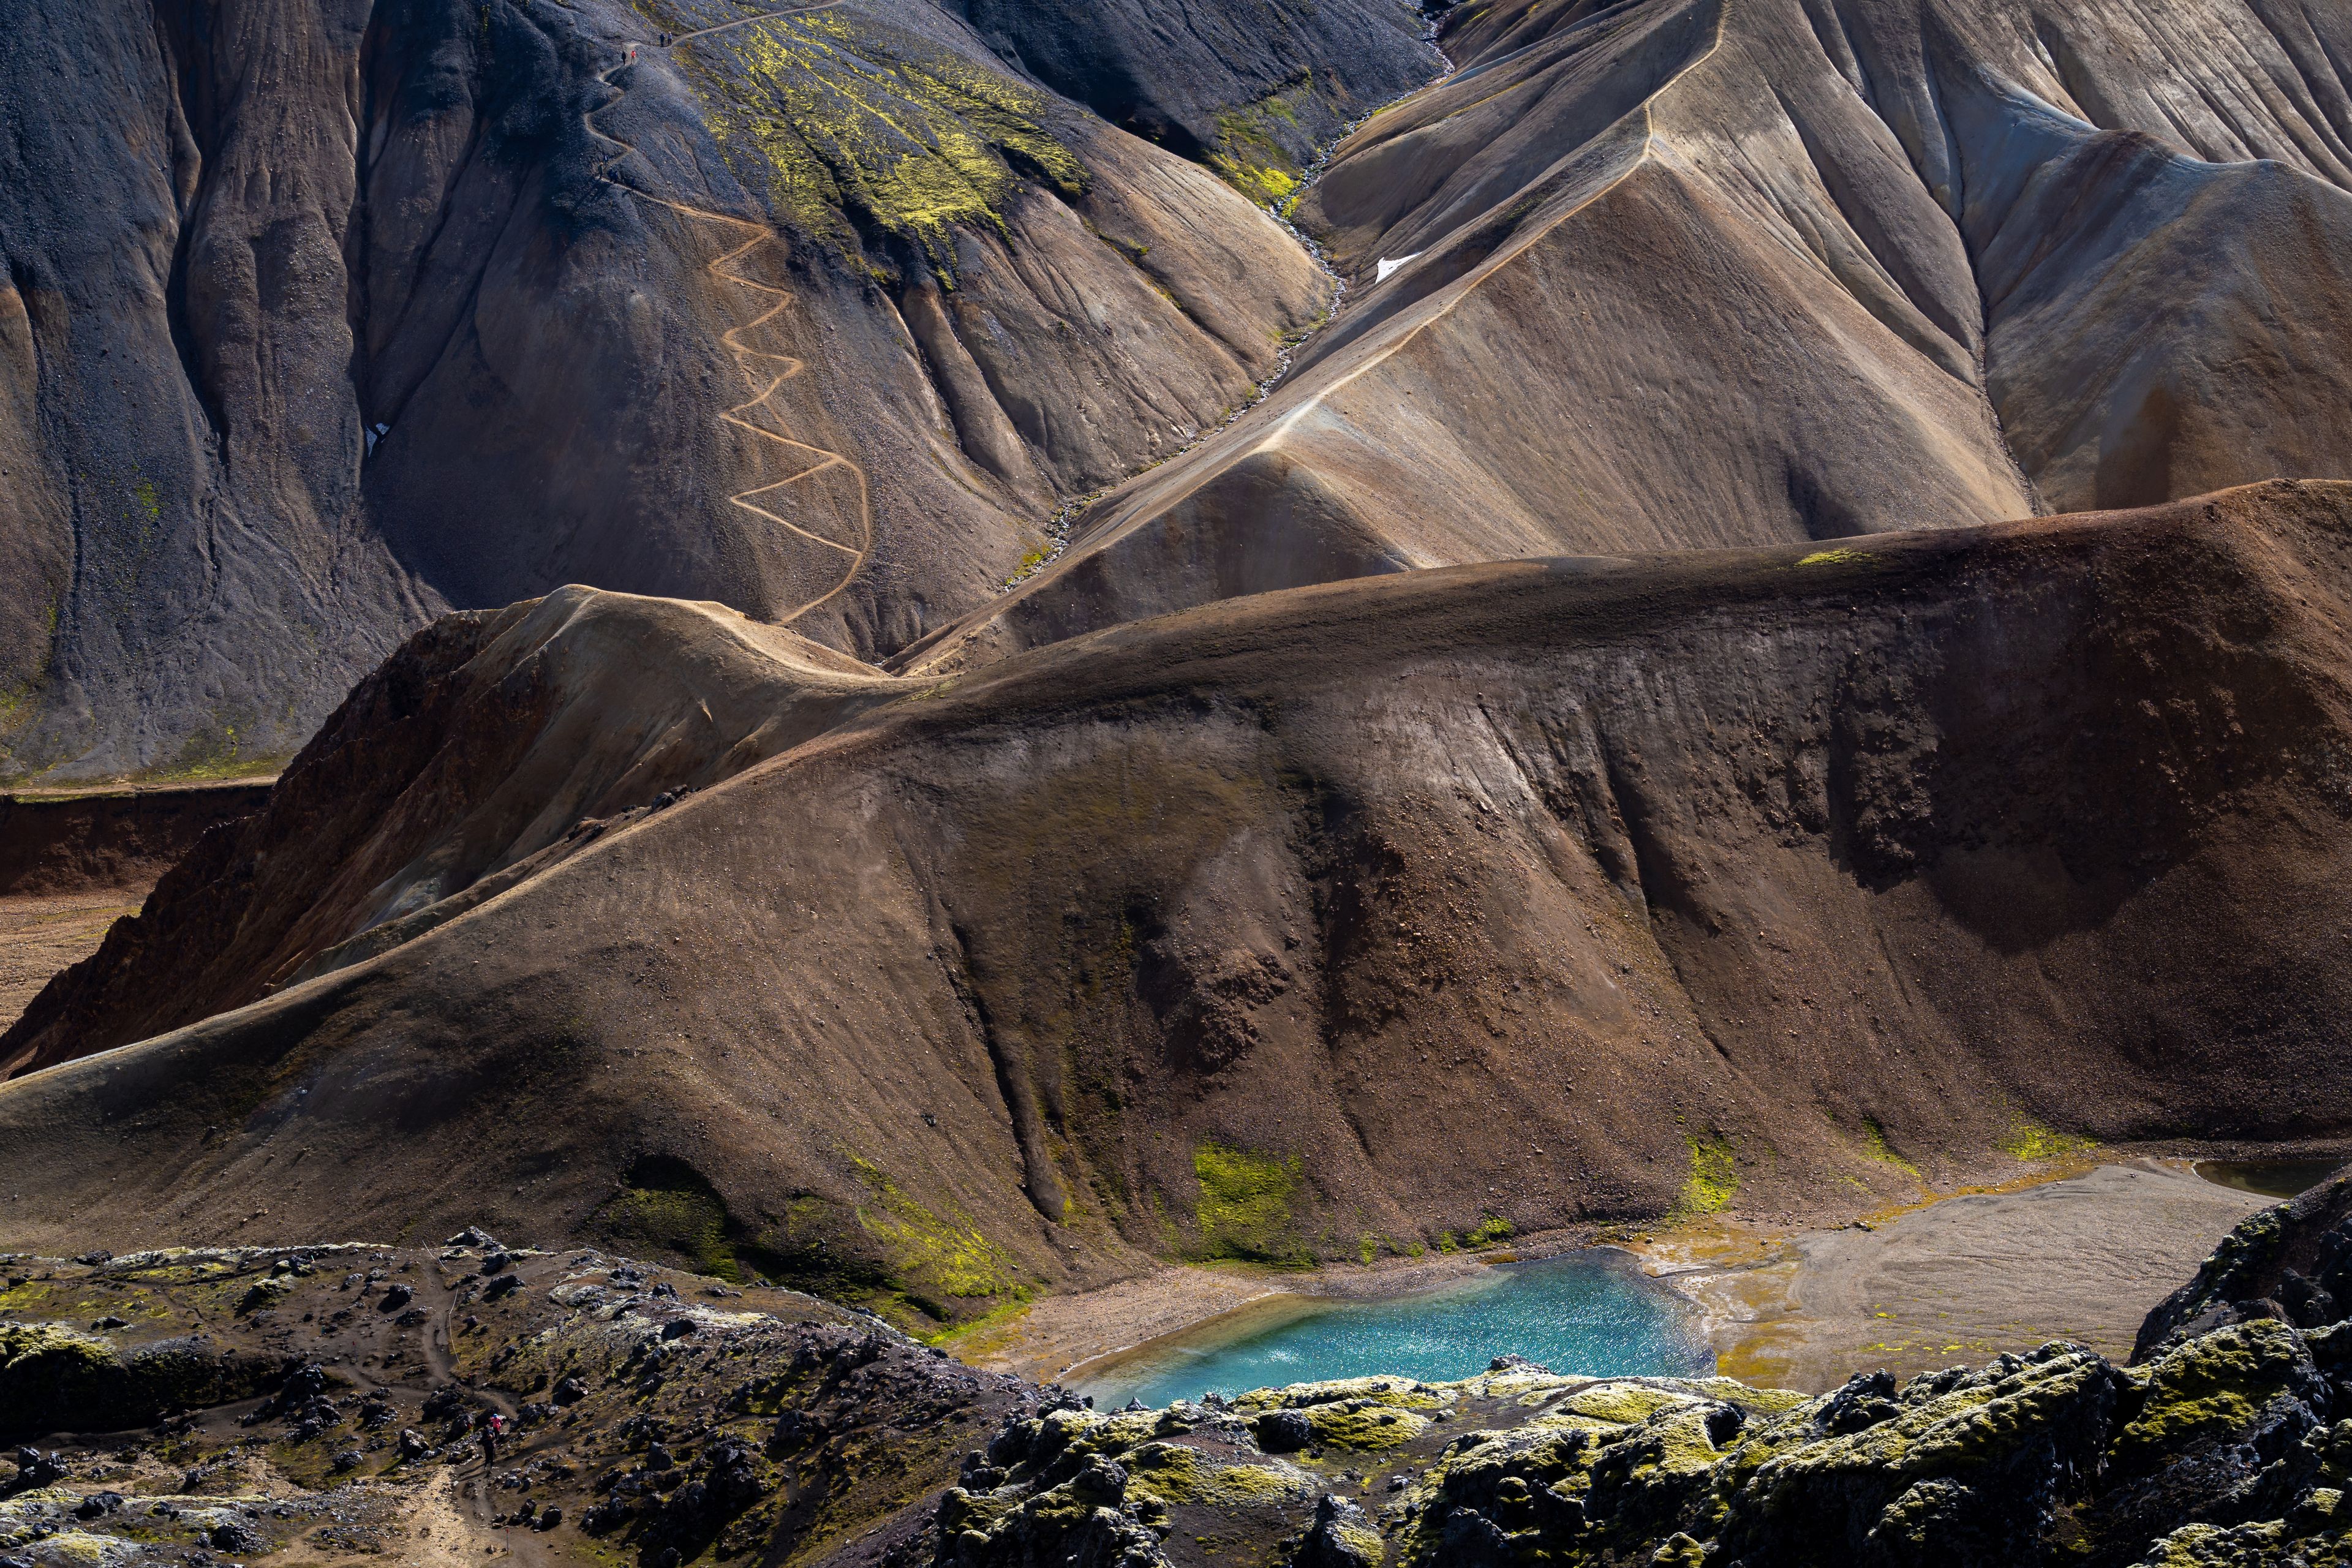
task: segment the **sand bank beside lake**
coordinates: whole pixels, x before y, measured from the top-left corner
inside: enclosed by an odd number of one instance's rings
[[[1948,1197],[1874,1226],[1801,1234],[1751,1258],[1724,1263],[1706,1258],[1706,1241],[1664,1238],[1644,1249],[1650,1267],[1706,1312],[1722,1373],[1753,1383],[1813,1391],[1833,1387],[1853,1373],[1883,1366],[1899,1375],[2066,1338],[2119,1360],[2127,1356],[2144,1314],[2190,1277],[2215,1243],[2245,1215],[2277,1201],[2205,1182],[2184,1161],[2142,1159],[2022,1189]]]

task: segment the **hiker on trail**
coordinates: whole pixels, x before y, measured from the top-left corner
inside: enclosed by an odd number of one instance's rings
[[[482,1434],[482,1444],[486,1466],[496,1464],[497,1445],[503,1432],[505,1423],[503,1415],[494,1414],[488,1419]]]

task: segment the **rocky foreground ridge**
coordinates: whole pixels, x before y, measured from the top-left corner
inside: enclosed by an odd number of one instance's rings
[[[355,1245],[8,1259],[0,1317],[0,1437],[21,1443],[16,1479],[0,1487],[0,1563],[414,1561],[875,1563],[950,1568],[1257,1563],[1327,1568],[1382,1563],[1918,1564],[2332,1564],[2352,1558],[2352,1175],[2244,1221],[2148,1322],[2128,1366],[2063,1342],[1896,1382],[1867,1371],[1820,1398],[1709,1379],[1562,1376],[1510,1356],[1459,1383],[1366,1377],[1112,1414],[1006,1376],[977,1373],[867,1317],[786,1291],[740,1289],[593,1253],[507,1249],[474,1230],[433,1251]]]

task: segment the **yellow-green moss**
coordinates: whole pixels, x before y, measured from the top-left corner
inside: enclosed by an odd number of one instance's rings
[[[7,1387],[13,1379],[28,1375],[41,1363],[69,1363],[92,1370],[105,1368],[116,1360],[112,1346],[101,1338],[59,1322],[0,1322],[0,1387]]]
[[[769,19],[686,46],[682,55],[712,134],[739,177],[768,191],[778,213],[801,231],[854,253],[858,241],[849,216],[920,245],[945,279],[953,279],[952,224],[978,224],[1003,229],[1002,205],[1017,181],[1013,163],[1073,195],[1085,189],[1089,177],[1075,155],[1045,128],[1051,102],[1043,93],[898,27],[849,12],[835,10]]]
[[[2057,1131],[2021,1112],[2013,1112],[2011,1131],[2000,1141],[2000,1148],[2021,1161],[2039,1162],[2082,1154],[2096,1148],[2096,1142],[2086,1137]]]
[[[1309,1406],[1306,1413],[1312,1426],[1316,1441],[1324,1446],[1374,1451],[1398,1447],[1417,1437],[1430,1424],[1427,1417],[1413,1410],[1400,1408],[1380,1399],[1367,1398]]]
[[[2263,1405],[2290,1386],[2303,1356],[2294,1330],[2271,1320],[2257,1320],[2200,1337],[2168,1353],[2148,1369],[2147,1394],[2137,1416],[2123,1429],[2112,1451],[2126,1465],[2142,1454],[2172,1450],[2204,1435],[2249,1426]]]
[[[1465,1235],[1464,1241],[1468,1247],[1476,1248],[1491,1246],[1507,1238],[1515,1233],[1515,1228],[1510,1222],[1497,1215],[1489,1215]]]
[[[614,1242],[682,1256],[697,1272],[740,1284],[742,1275],[727,1235],[728,1209],[714,1189],[698,1178],[667,1181],[641,1175],[641,1184],[625,1185],[600,1210],[599,1226]]]
[[[1583,1417],[1589,1420],[1620,1426],[1633,1425],[1665,1408],[1692,1402],[1675,1394],[1637,1384],[1611,1383],[1595,1384],[1578,1390],[1553,1406],[1556,1413]]]
[[[1730,1140],[1712,1131],[1704,1137],[1685,1134],[1692,1163],[1683,1191],[1667,1216],[1669,1223],[1680,1223],[1721,1212],[1729,1205],[1740,1184]]]
[[[1864,1123],[1865,1157],[1900,1171],[1915,1182],[1926,1185],[1925,1179],[1915,1164],[1904,1157],[1892,1147],[1880,1122],[1866,1118]]]
[[[1318,1489],[1313,1479],[1288,1466],[1249,1464],[1220,1465],[1188,1446],[1153,1441],[1125,1454],[1121,1461],[1129,1473],[1130,1496],[1171,1505],[1246,1506],[1309,1497]]]
[[[1846,548],[1835,548],[1811,552],[1799,559],[1796,564],[1800,567],[1838,563],[1865,560],[1869,558],[1864,552]]]
[[[1001,1347],[1014,1338],[1011,1331],[1030,1312],[1032,1304],[1027,1289],[1015,1286],[1012,1299],[994,1307],[980,1316],[929,1335],[924,1340],[927,1344],[953,1349],[968,1357]]]
[[[1378,1531],[1365,1523],[1342,1518],[1330,1527],[1341,1542],[1355,1557],[1364,1562],[1376,1564],[1381,1562],[1385,1554],[1385,1543]]]
[[[1205,1254],[1294,1264],[1307,1262],[1305,1248],[1293,1233],[1291,1201],[1301,1170],[1300,1158],[1265,1155],[1209,1141],[1194,1149],[1193,1166],[1198,1186],[1195,1217]]]
[[[894,1267],[915,1286],[950,1297],[971,1299],[1011,1294],[1022,1289],[1016,1263],[962,1215],[951,1222],[908,1196],[877,1165],[853,1154],[850,1159],[873,1194],[871,1202],[857,1207],[857,1221],[887,1248]]]
[[[1282,210],[1298,192],[1302,168],[1283,144],[1276,125],[1297,129],[1299,110],[1312,95],[1313,83],[1310,72],[1297,82],[1251,104],[1217,116],[1218,142],[1206,155],[1206,163],[1231,184],[1257,205]]]

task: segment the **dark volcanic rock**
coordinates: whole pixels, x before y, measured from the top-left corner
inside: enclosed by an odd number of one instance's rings
[[[668,31],[727,26],[666,51],[649,17],[616,2],[237,0],[222,6],[36,0],[12,16],[0,87],[0,776],[253,768],[291,754],[352,683],[411,631],[446,608],[504,604],[575,581],[725,603],[864,655],[895,648],[975,604],[1031,550],[1058,492],[1115,481],[1243,401],[1331,290],[1294,239],[1217,178],[1035,85],[929,0],[885,0],[760,17],[707,0],[666,8]],[[1244,77],[1315,70],[1307,124],[1407,84],[1402,13],[1368,32],[1376,0],[1349,0],[1324,20],[1300,7]]]
[[[1271,5],[1204,0],[1167,6],[1143,0],[941,0],[1003,55],[1118,125],[1213,165],[1260,200],[1279,199],[1317,150],[1343,126],[1421,83],[1439,68],[1435,52],[1422,42],[1419,8],[1398,0],[1282,0]]]
[[[205,1495],[210,1473],[246,1450],[236,1426],[200,1404],[173,1433],[184,1494],[156,1504],[84,1479],[120,1462],[121,1439],[19,1453],[20,1479],[0,1497],[0,1526],[36,1540],[61,1516],[95,1538],[260,1557],[299,1537],[313,1546],[360,1540],[373,1558],[509,1549],[523,1527],[549,1563],[725,1559],[886,1563],[902,1568],[1161,1568],[1213,1542],[1217,1557],[1318,1568],[1520,1568],[1520,1564],[1904,1568],[2334,1567],[2352,1537],[2352,1416],[2332,1373],[2344,1321],[2303,1328],[2260,1318],[2168,1340],[2143,1364],[2125,1368],[2063,1342],[1901,1380],[1868,1373],[1815,1398],[1713,1378],[1565,1377],[1520,1363],[1454,1383],[1370,1377],[1251,1392],[1234,1401],[1105,1413],[952,1362],[858,1313],[760,1287],[689,1344],[664,1344],[652,1296],[614,1310],[603,1293],[620,1281],[613,1259],[577,1253],[518,1260],[530,1291],[449,1349],[489,1398],[517,1400],[564,1368],[586,1393],[492,1468],[504,1494],[488,1524],[422,1505],[446,1479],[411,1453],[354,1447],[339,1429],[290,1430],[270,1448],[285,1477],[265,1500]],[[216,1294],[218,1272],[267,1266],[267,1253],[152,1254],[101,1272],[58,1271],[13,1294],[0,1333],[32,1333],[46,1305],[139,1295],[156,1333],[183,1336]],[[447,1410],[443,1396],[397,1371],[422,1363],[423,1334],[392,1340],[369,1403]],[[2341,1202],[2268,1215],[2291,1253],[2336,1233]],[[306,1362],[284,1373],[278,1400],[322,1401],[325,1369]],[[287,1313],[338,1299],[330,1269],[292,1279]],[[285,1330],[219,1324],[225,1352],[250,1357]],[[381,1253],[454,1289],[465,1260]],[[2254,1226],[2207,1265],[2208,1282],[2243,1262]],[[1301,1426],[1313,1436],[1304,1451],[1267,1453],[1267,1436]],[[629,1374],[656,1361],[671,1375],[648,1392]],[[333,1489],[307,1491],[296,1476],[325,1477]]]
[[[2140,1332],[2132,1358],[2136,1364],[2188,1338],[2232,1322],[2274,1316],[2271,1303],[2277,1300],[2303,1327],[2315,1328],[2343,1316],[2336,1303],[2352,1300],[2352,1175],[2340,1174],[2284,1204],[2252,1215],[2228,1236],[2195,1276],[2149,1315]]]
[[[100,1431],[146,1425],[185,1409],[249,1397],[268,1384],[278,1369],[267,1355],[233,1353],[194,1338],[163,1336],[128,1347],[58,1322],[0,1322],[0,1440],[15,1440],[61,1430]]]

